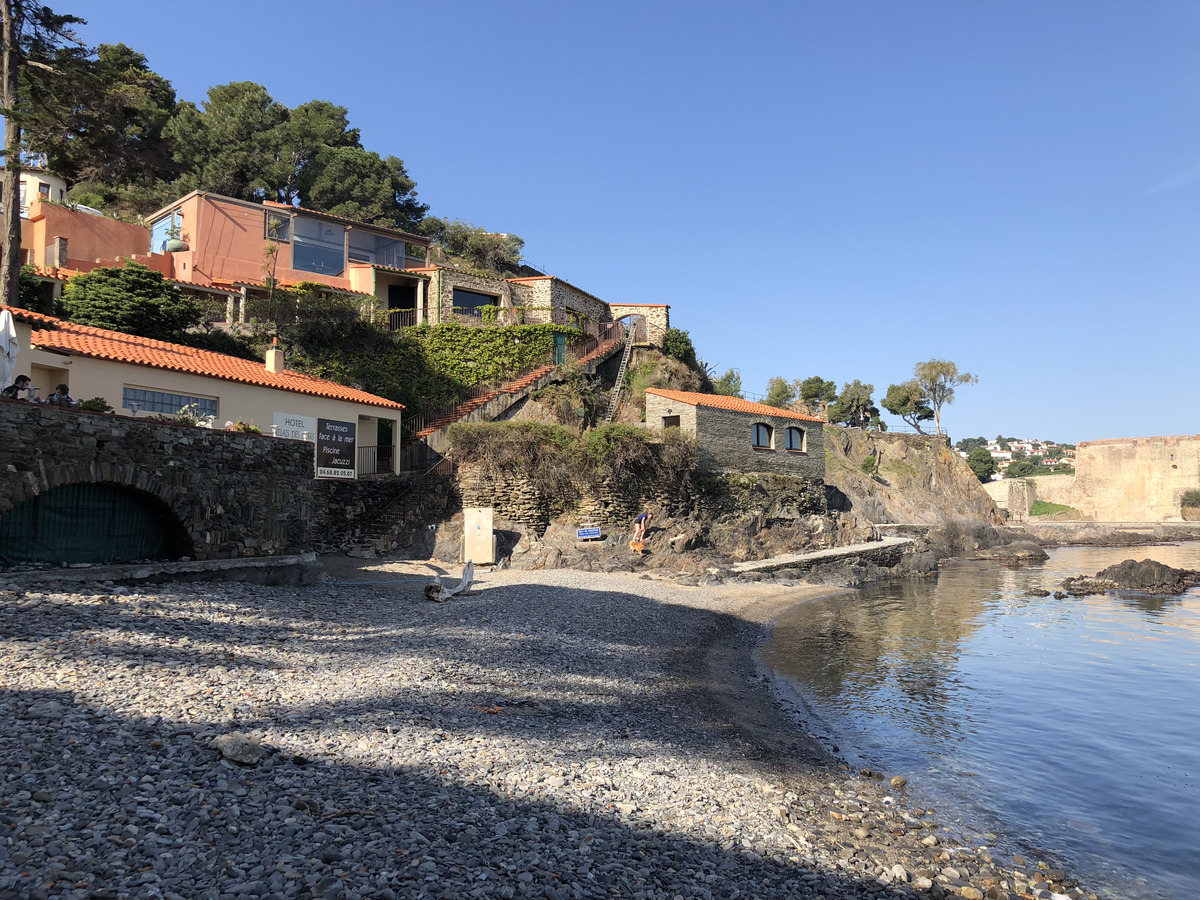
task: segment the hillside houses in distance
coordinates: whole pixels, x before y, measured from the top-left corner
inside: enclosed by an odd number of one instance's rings
[[[999,436],[995,439],[976,438],[959,441],[955,448],[964,459],[977,447],[985,447],[997,463],[997,478],[1006,477],[1010,466],[1016,461],[1025,460],[1045,470],[1070,473],[1075,467],[1076,449],[1074,445],[1047,440],[1030,438],[1004,438]]]

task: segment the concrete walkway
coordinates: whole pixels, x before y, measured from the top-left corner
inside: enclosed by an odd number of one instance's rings
[[[903,537],[884,537],[877,541],[867,542],[815,551],[782,555],[763,560],[743,562],[732,567],[733,571],[739,573],[760,571],[765,572],[785,568],[799,566],[804,567],[813,563],[844,557],[860,555],[866,552],[876,552],[880,550],[915,543],[914,539]]]

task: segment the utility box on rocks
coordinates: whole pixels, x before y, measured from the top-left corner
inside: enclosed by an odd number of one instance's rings
[[[463,561],[470,560],[477,565],[494,565],[496,560],[496,545],[493,528],[493,507],[485,508],[467,508],[463,510],[464,520]]]

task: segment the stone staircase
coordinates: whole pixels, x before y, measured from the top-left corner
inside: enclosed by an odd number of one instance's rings
[[[548,383],[559,366],[555,364],[546,364],[533,369],[498,387],[463,401],[451,409],[440,414],[405,441],[405,447],[423,441],[439,452],[444,445],[444,432],[452,425],[465,420],[491,421],[518,400]],[[582,367],[589,370],[605,361],[624,345],[626,352],[621,365],[627,366],[629,342],[626,335],[618,332],[616,336],[602,342],[575,361]]]

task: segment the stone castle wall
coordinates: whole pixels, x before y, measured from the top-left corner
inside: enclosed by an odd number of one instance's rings
[[[309,524],[313,509],[313,457],[312,444],[258,435],[219,431],[12,401],[0,401],[0,518],[25,500],[64,484],[105,483],[129,488],[158,498],[175,517],[191,543],[187,555],[202,560],[295,554],[311,550]]]
[[[1034,491],[1034,499],[1069,506],[1077,510],[1081,518],[1102,522],[1152,522],[1180,520],[1180,499],[1185,490],[1200,489],[1200,436],[1164,436],[1091,441],[1077,444],[1076,475],[1050,475],[1028,479]],[[985,488],[994,499],[1007,499],[1008,480],[985,484]]]
[[[1099,521],[1159,521],[1180,518],[1180,501],[1183,491],[1200,488],[1200,436],[1169,436],[1091,441],[1077,445],[1074,502],[1069,504]]]

